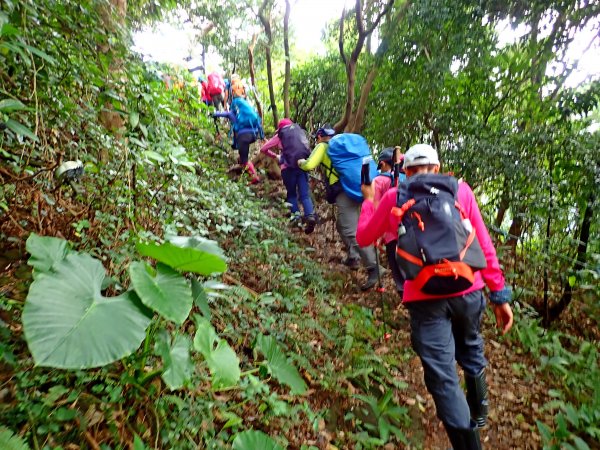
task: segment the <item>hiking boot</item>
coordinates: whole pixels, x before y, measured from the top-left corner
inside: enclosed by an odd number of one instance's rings
[[[317,221],[315,216],[311,214],[305,218],[305,228],[304,230],[305,234],[310,234],[314,231]]]
[[[290,225],[294,226],[295,227],[301,227],[302,225],[302,218],[299,214],[295,213],[290,216],[289,221]]]
[[[342,260],[342,264],[343,264],[349,267],[349,268],[353,270],[357,270],[360,266],[360,260],[357,258],[352,258],[348,257]]]
[[[488,409],[488,397],[487,393],[488,389],[485,374],[485,369],[482,369],[478,375],[472,376],[465,373],[466,395],[467,403],[468,403],[471,415],[471,419],[475,422],[477,427],[480,428],[484,427],[487,423]]]
[[[378,282],[380,274],[379,273],[379,269],[376,265],[375,267],[367,269],[367,279],[360,287],[361,290],[364,291],[368,290],[374,287]]]
[[[368,290],[376,286],[379,281],[384,275],[388,270],[381,266],[375,266],[367,269],[367,280],[360,287],[362,291]]]
[[[459,429],[451,427],[445,424],[444,425],[446,429],[448,437],[452,446],[452,450],[482,450],[482,446],[480,440],[479,429],[472,423],[473,427],[468,429]]]

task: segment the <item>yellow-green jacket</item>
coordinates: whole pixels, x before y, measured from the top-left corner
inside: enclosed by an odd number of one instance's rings
[[[315,147],[306,161],[300,168],[305,171],[313,170],[321,164],[324,166],[325,174],[327,177],[329,185],[333,185],[339,178],[333,167],[330,159],[327,153],[328,143],[326,142],[321,142]]]

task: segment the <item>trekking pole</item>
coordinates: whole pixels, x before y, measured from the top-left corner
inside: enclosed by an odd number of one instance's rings
[[[398,153],[400,149],[400,147],[396,146],[393,151],[393,171],[391,183],[391,187],[396,187],[398,184],[401,167],[402,163],[398,160]]]
[[[380,294],[381,302],[382,306],[383,338],[386,341],[390,339],[391,335],[387,330],[386,319],[387,321],[387,315],[385,299],[384,297],[385,289],[382,283],[381,276],[380,266],[379,249],[375,243],[374,247],[376,255],[377,273],[378,285],[377,290]]]

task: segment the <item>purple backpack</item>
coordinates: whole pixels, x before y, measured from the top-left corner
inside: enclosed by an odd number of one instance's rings
[[[278,135],[281,142],[282,152],[282,160],[286,165],[287,167],[298,168],[298,163],[296,162],[300,159],[306,159],[310,154],[310,148],[306,133],[299,125],[293,123],[278,130]]]

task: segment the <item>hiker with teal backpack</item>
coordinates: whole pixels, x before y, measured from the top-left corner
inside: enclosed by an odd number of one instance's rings
[[[307,173],[298,167],[298,161],[306,159],[310,153],[309,143],[305,132],[299,125],[286,118],[279,120],[277,133],[261,147],[260,151],[273,158],[277,159],[280,165],[282,179],[286,188],[286,201],[290,205],[291,215],[290,220],[295,223],[305,222],[305,234],[311,234],[314,230],[316,223],[313,204],[311,199]],[[304,214],[302,218],[297,200],[302,203]],[[277,147],[281,149],[281,154],[277,154],[270,149]]]
[[[378,156],[378,168],[379,174],[373,179],[374,196],[373,203],[376,208],[384,194],[391,188],[405,181],[405,174],[400,170],[402,161],[404,155],[399,152],[399,147],[387,147],[382,150]],[[385,246],[389,269],[390,269],[396,290],[402,298],[403,291],[404,277],[396,261],[396,245],[397,233],[388,231],[381,237]],[[398,170],[394,171],[395,164]]]
[[[360,286],[361,290],[367,290],[372,288],[377,284],[380,274],[380,268],[377,262],[375,250],[372,245],[361,249],[356,242],[356,231],[362,199],[362,195],[360,191],[360,177],[363,159],[372,156],[364,137],[355,134],[345,133],[335,136],[335,131],[329,127],[322,127],[316,132],[317,144],[307,160],[298,160],[301,170],[310,171],[322,164],[326,173],[326,201],[337,206],[336,228],[346,248],[347,256],[342,262],[353,270],[358,269],[361,262],[367,271],[367,280]],[[370,169],[374,178],[376,174],[376,167],[371,157]]]
[[[232,134],[232,148],[237,149],[239,153],[239,165],[243,167],[248,173],[251,178],[250,184],[258,183],[260,179],[255,169],[253,164],[249,159],[249,153],[250,145],[258,139],[264,139],[264,133],[260,117],[254,108],[243,97],[235,97],[232,102],[229,111],[213,113],[213,117],[225,117],[230,120],[231,124],[230,134]]]
[[[405,275],[403,303],[409,311],[411,327],[411,342],[423,365],[425,383],[434,400],[438,417],[443,423],[454,450],[481,450],[479,429],[487,424],[488,407],[487,386],[485,374],[486,360],[480,326],[486,303],[483,290],[486,285],[490,289],[489,297],[498,327],[504,335],[512,328],[513,316],[510,304],[512,294],[505,282],[493,245],[472,190],[465,182],[459,182],[452,176],[439,174],[440,164],[436,150],[426,144],[419,144],[410,148],[404,156],[404,168],[407,178],[407,182],[386,192],[375,210],[373,203],[373,186],[362,186],[364,200],[357,232],[357,242],[361,245],[370,245],[387,231],[397,233],[397,260]],[[466,396],[461,387],[456,369],[456,362],[462,367],[465,379]]]

